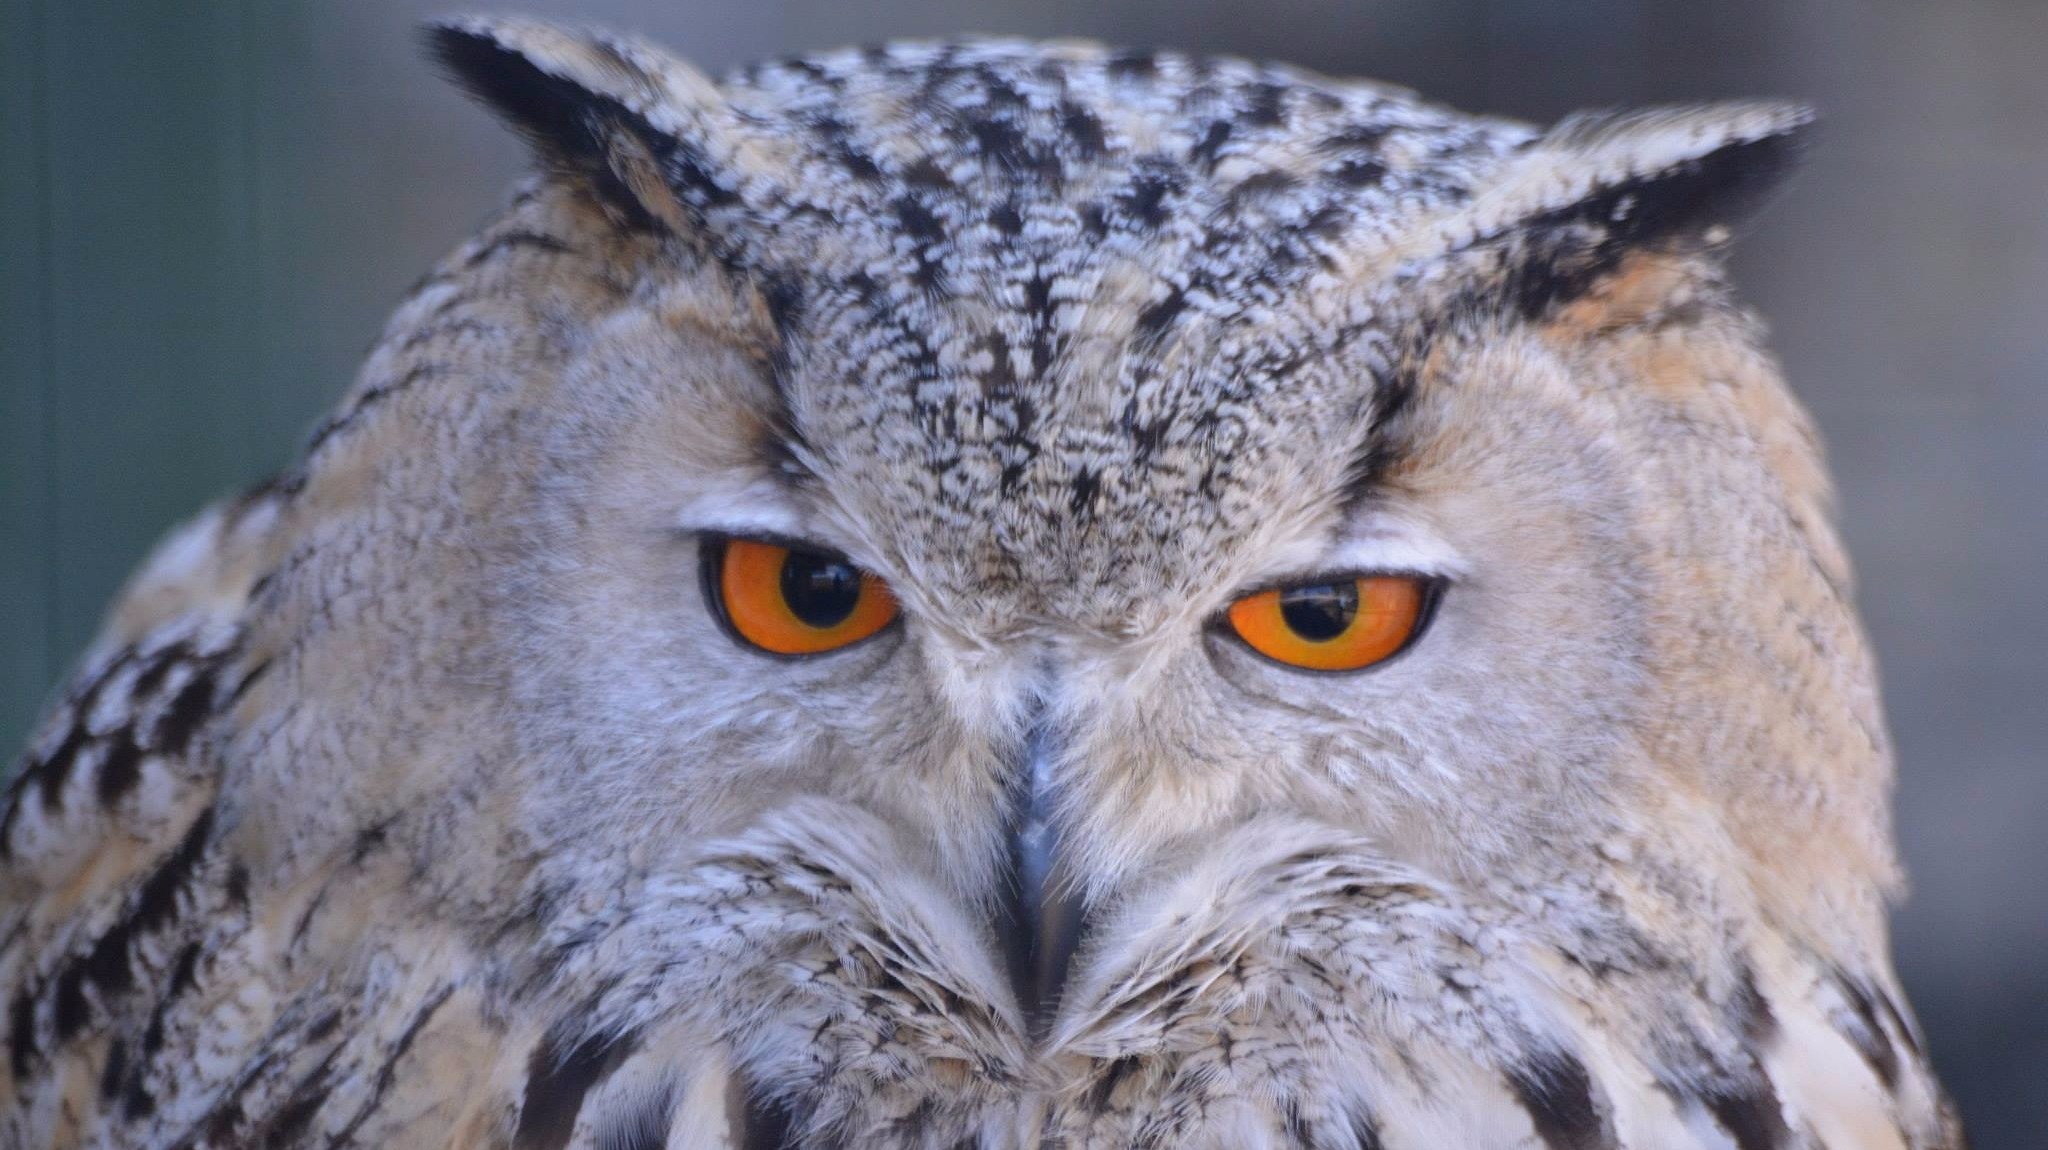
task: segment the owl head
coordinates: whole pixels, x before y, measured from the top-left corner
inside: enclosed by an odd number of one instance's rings
[[[769,62],[716,84],[647,44],[508,20],[439,25],[432,50],[461,83],[531,141],[541,168],[498,219],[419,286],[278,501],[248,642],[270,669],[238,704],[232,830],[260,882],[293,883],[374,841],[404,864],[384,889],[489,969],[493,1010],[528,1040],[491,1080],[525,1103],[482,1118],[542,1144],[631,1090],[747,1134],[853,1145],[1001,1145],[999,1129],[1113,1145],[1428,1145],[1531,1131],[1556,1147],[1682,1127],[1772,1146],[1835,1121],[1784,1063],[1817,1026],[1853,1098],[1908,1112],[1897,1063],[1911,1038],[1886,959],[1889,752],[1815,437],[1723,276],[1725,241],[1799,151],[1808,113],[1763,102],[1575,116],[1547,130],[1451,112],[1394,89],[1243,61],[1000,41],[897,45]]]

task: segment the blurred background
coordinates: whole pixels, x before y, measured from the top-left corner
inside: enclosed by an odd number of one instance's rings
[[[711,70],[797,49],[970,31],[1065,35],[1263,57],[1397,82],[1467,109],[1544,120],[1580,107],[1746,95],[1796,95],[1820,106],[1827,122],[1812,164],[1747,237],[1736,270],[1828,440],[1900,751],[1899,836],[1916,888],[1897,921],[1898,964],[1980,1150],[2048,1144],[2048,606],[2048,92],[2048,2],[1790,0],[1672,3],[1667,0],[868,0],[512,0],[508,7],[647,33]],[[518,146],[419,59],[415,24],[449,6],[403,0],[213,0],[0,0],[0,745],[10,754],[126,574],[168,524],[286,464],[348,379],[404,287],[491,211],[523,160]]]

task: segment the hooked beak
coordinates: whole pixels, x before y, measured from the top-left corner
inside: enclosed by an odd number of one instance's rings
[[[1018,797],[1009,829],[1009,880],[997,918],[997,932],[1004,949],[1007,968],[1018,1003],[1033,1037],[1042,1037],[1052,1021],[1075,949],[1085,928],[1085,908],[1061,855],[1059,836],[1052,812],[1051,776],[1058,746],[1046,722],[1034,722],[1011,766],[1014,791]]]

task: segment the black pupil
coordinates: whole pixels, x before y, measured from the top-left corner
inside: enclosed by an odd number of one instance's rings
[[[793,614],[808,626],[823,629],[837,625],[849,617],[857,604],[861,588],[861,575],[855,568],[843,561],[816,554],[791,552],[783,563],[780,576],[782,594]]]
[[[1342,634],[1351,624],[1358,610],[1358,590],[1356,580],[1341,583],[1310,585],[1290,588],[1282,591],[1279,600],[1281,613],[1287,626],[1304,639],[1319,642],[1331,640]]]

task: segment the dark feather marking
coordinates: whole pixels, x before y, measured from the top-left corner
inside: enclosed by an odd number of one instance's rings
[[[1346,506],[1354,507],[1377,492],[1379,484],[1386,473],[1401,458],[1404,446],[1392,433],[1392,425],[1414,402],[1418,388],[1413,372],[1404,368],[1395,371],[1380,383],[1374,394],[1372,413],[1346,479]]]
[[[1315,1150],[1327,1144],[1321,1137],[1317,1126],[1309,1121],[1301,1111],[1299,1100],[1290,1097],[1283,1103],[1280,1118],[1280,1133],[1286,1144],[1304,1150]]]
[[[143,752],[134,739],[132,728],[123,728],[116,735],[101,762],[96,780],[96,793],[102,808],[113,808],[141,779],[140,764]]]
[[[1897,1052],[1881,1026],[1873,1000],[1858,981],[1844,972],[1837,970],[1832,979],[1853,1010],[1857,1025],[1838,1028],[1872,1068],[1888,1092],[1896,1090],[1900,1068]]]
[[[231,533],[251,511],[281,495],[285,485],[285,475],[274,474],[268,478],[244,490],[231,501],[224,515],[223,531]]]
[[[803,318],[807,302],[802,283],[796,277],[784,274],[764,273],[757,278],[758,288],[772,324],[781,340],[787,341],[794,335],[795,329]]]
[[[1251,174],[1232,187],[1225,197],[1225,205],[1231,209],[1239,209],[1250,203],[1290,190],[1299,184],[1298,178],[1287,172],[1276,170],[1267,170]]]
[[[1099,241],[1107,235],[1110,229],[1107,215],[1104,208],[1098,203],[1091,203],[1081,208],[1079,215],[1083,230],[1092,241]]]
[[[396,346],[400,352],[410,352],[428,343],[462,335],[489,337],[499,330],[493,324],[474,318],[457,318],[426,322],[408,334]]]
[[[989,224],[1005,235],[1014,237],[1022,233],[1023,221],[1020,211],[1013,200],[1006,200],[990,210],[988,216]]]
[[[247,866],[237,860],[229,867],[223,886],[224,893],[229,904],[238,907],[247,907],[249,900],[249,886],[252,878]]]
[[[143,884],[139,891],[135,910],[129,924],[136,935],[154,932],[175,919],[178,913],[177,895],[185,886],[200,862],[214,823],[215,811],[210,807],[197,817],[170,856]]]
[[[792,1110],[786,1102],[762,1092],[752,1081],[743,1079],[741,1086],[744,1097],[743,1126],[741,1133],[741,1150],[800,1150],[796,1137],[797,1124]]]
[[[18,991],[11,1004],[8,1041],[11,1065],[15,1079],[20,1081],[26,1078],[33,1067],[38,1050],[34,1031],[36,1002],[33,994],[24,986]]]
[[[676,194],[676,203],[693,210],[699,220],[708,212],[739,203],[739,193],[723,185],[697,146],[654,127],[643,117],[620,102],[601,97],[591,100],[595,110],[612,124],[608,153],[616,153],[618,139],[631,139],[649,151],[669,188]],[[583,121],[589,122],[593,115],[586,115]],[[608,162],[606,172],[613,166]]]
[[[329,1010],[317,1017],[314,1022],[305,1028],[301,1042],[308,1044],[319,1044],[332,1037],[340,1027],[343,1020],[341,1012],[337,1010]]]
[[[1085,1109],[1097,1115],[1107,1113],[1110,1101],[1117,1087],[1127,1078],[1139,1070],[1141,1063],[1136,1057],[1126,1056],[1112,1061],[1099,1072],[1086,1097]]]
[[[101,937],[83,962],[82,968],[85,981],[98,989],[102,1003],[131,989],[134,981],[134,971],[130,962],[129,949],[133,921],[115,924]]]
[[[1176,287],[1168,296],[1142,310],[1134,322],[1134,334],[1140,341],[1157,339],[1171,326],[1187,305],[1184,292]]]
[[[792,481],[809,474],[801,461],[807,446],[797,415],[790,377],[799,325],[807,303],[800,286],[792,277],[765,276],[759,289],[777,336],[768,358],[766,375],[774,400],[755,447],[763,468],[779,481]]]
[[[1043,378],[1054,357],[1057,340],[1054,333],[1055,308],[1051,299],[1052,283],[1041,270],[1036,270],[1025,284],[1026,305],[1033,322],[1031,358],[1033,378]]]
[[[944,238],[944,228],[937,215],[916,197],[906,195],[899,198],[893,203],[901,231],[914,239],[927,243]]]
[[[1285,86],[1269,82],[1261,82],[1249,88],[1249,97],[1243,113],[1246,122],[1256,126],[1276,126],[1284,122],[1284,106],[1287,90]]]
[[[91,1017],[91,1005],[84,993],[88,984],[98,989],[102,1003],[131,989],[135,978],[129,951],[134,938],[150,934],[172,921],[177,913],[177,897],[197,865],[212,824],[212,808],[201,814],[165,862],[142,883],[129,917],[111,926],[87,953],[71,960],[56,974],[53,1015],[55,1041],[61,1045],[77,1035]]]
[[[1024,135],[1016,124],[1007,119],[969,115],[963,118],[968,137],[973,140],[978,154],[1004,171],[1014,173],[1030,170],[1038,161],[1026,144]]]
[[[240,702],[249,690],[267,675],[273,665],[273,661],[267,658],[246,669],[242,677],[233,690],[226,702],[226,706],[230,707]],[[250,595],[254,598],[256,591],[253,587]]]
[[[61,807],[62,789],[77,755],[92,736],[87,725],[101,695],[113,677],[137,657],[133,647],[123,649],[114,656],[76,692],[68,704],[73,720],[61,744],[40,761],[33,758],[7,783],[6,814],[0,821],[0,857],[7,857],[6,845],[21,804],[32,781],[39,789],[45,810],[54,811]]]
[[[24,771],[21,777],[24,782],[33,777],[38,783],[43,806],[46,811],[57,811],[61,805],[63,787],[78,754],[90,738],[86,725],[86,710],[81,706],[73,726],[68,730],[64,739],[48,758]]]
[[[529,230],[512,230],[497,235],[466,259],[463,266],[472,269],[507,250],[528,249],[555,254],[568,254],[575,250],[569,243],[555,236]]]
[[[637,1033],[582,1035],[587,1020],[581,1013],[569,1015],[553,1026],[534,1049],[514,1140],[515,1150],[558,1150],[567,1145],[586,1094],[617,1067],[638,1043]]]
[[[1320,141],[1318,147],[1323,150],[1333,152],[1380,149],[1392,129],[1388,126],[1377,124],[1358,124],[1345,129]]]
[[[333,436],[351,425],[367,411],[419,383],[440,376],[446,369],[439,363],[426,363],[414,366],[399,379],[389,384],[373,386],[365,391],[347,410],[322,422],[310,437],[305,453],[309,457]]]
[[[1360,159],[1351,159],[1345,161],[1330,172],[1331,179],[1349,187],[1358,188],[1376,185],[1382,181],[1387,173],[1385,165],[1377,161]]]
[[[126,1075],[127,1057],[127,1043],[117,1036],[110,1044],[99,1083],[99,1095],[103,1104],[113,1102],[119,1095]]]
[[[394,815],[375,821],[358,832],[350,845],[349,866],[360,868],[368,858],[386,848],[390,842],[390,832],[393,826],[399,822],[402,816]]]
[[[150,1116],[155,1110],[155,1098],[148,1092],[143,1080],[146,1069],[163,1047],[166,1015],[173,1004],[196,984],[196,972],[202,946],[195,940],[182,949],[173,964],[172,973],[165,991],[155,1004],[140,1043],[140,1050],[122,1095],[121,1116],[124,1121],[133,1122]]]
[[[213,712],[216,664],[210,663],[201,665],[193,676],[179,691],[150,734],[150,743],[153,748],[167,755],[180,755],[184,753],[197,729]]]
[[[331,1076],[333,1063],[340,1050],[338,1046],[324,1057],[319,1065],[294,1088],[292,1094],[259,1130],[254,1132],[245,1145],[262,1150],[279,1150],[300,1145],[311,1127],[312,1121],[326,1102],[332,1088]]]
[[[1070,481],[1069,508],[1075,515],[1085,517],[1093,514],[1096,500],[1100,491],[1101,475],[1084,465],[1077,472]]]
[[[63,786],[80,751],[92,736],[89,725],[108,683],[135,659],[135,649],[126,646],[86,681],[70,701],[72,724],[55,750],[41,761],[33,760],[8,783],[6,819],[0,822],[0,846],[14,825],[14,815],[32,779],[42,789],[44,810],[56,810],[63,795]]]
[[[276,1109],[252,1114],[244,1098],[265,1079],[271,1069],[291,1056],[272,1049],[255,1060],[213,1110],[178,1143],[178,1150],[184,1150],[196,1141],[225,1150],[275,1150],[296,1145],[330,1092],[332,1070],[345,1044],[336,1044],[326,1051],[317,1064],[294,1084],[290,1094]],[[316,1021],[308,1032],[296,1036],[295,1046],[301,1047],[319,1042],[312,1035],[331,1032],[335,1015],[328,1014]]]
[[[131,688],[131,694],[138,698],[153,695],[159,688],[170,671],[182,661],[191,658],[194,653],[188,643],[181,642],[168,645],[151,658],[148,665],[139,673]]]
[[[1157,56],[1153,51],[1146,49],[1128,49],[1119,52],[1109,59],[1106,69],[1111,76],[1128,79],[1152,76],[1158,68]]]
[[[1540,1053],[1524,1066],[1508,1069],[1506,1079],[1532,1121],[1539,1137],[1553,1150],[1604,1150],[1615,1146],[1614,1137],[1598,1110],[1587,1070],[1577,1057],[1562,1051]]]
[[[431,993],[392,1044],[376,1074],[370,1095],[329,1143],[330,1147],[350,1146],[356,1132],[367,1119],[375,1114],[383,1099],[396,1080],[397,1067],[407,1054],[419,1034],[452,995],[453,985],[445,985]]]
[[[924,156],[904,170],[900,178],[906,187],[930,190],[945,190],[953,187],[953,180],[932,156]]]
[[[1217,120],[1210,124],[1203,139],[1191,149],[1189,156],[1190,161],[1205,171],[1213,171],[1219,158],[1220,152],[1231,136],[1233,127],[1229,121]]]
[[[1767,1000],[1756,985],[1753,971],[1745,962],[1736,971],[1737,982],[1730,1004],[1736,1026],[1754,1052],[1768,1046],[1778,1034],[1778,1023]]]
[[[883,174],[881,169],[871,156],[855,147],[849,142],[842,140],[835,149],[836,156],[847,173],[857,180],[871,183],[880,180]]]
[[[124,1122],[133,1122],[148,1118],[155,1113],[156,1101],[144,1085],[139,1067],[137,1072],[132,1074],[122,1095],[120,1115]]]
[[[1780,1102],[1768,1080],[1760,1078],[1744,1087],[1711,1088],[1699,1094],[1699,1100],[1715,1117],[1721,1128],[1733,1138],[1740,1150],[1780,1150],[1791,1143],[1791,1132],[1785,1123]]]
[[[55,982],[55,992],[53,1002],[53,1027],[54,1041],[60,1046],[66,1043],[79,1032],[90,1017],[90,1008],[84,994],[85,966],[84,962],[74,961],[59,972]]]
[[[247,1116],[244,1100],[249,1091],[257,1085],[281,1057],[275,1050],[267,1050],[243,1066],[234,1083],[216,1097],[211,1108],[201,1117],[187,1128],[183,1136],[171,1143],[172,1150],[190,1150],[199,1145],[234,1144],[230,1141]]]
[[[194,941],[182,948],[172,966],[172,972],[165,992],[157,1004],[157,1017],[153,1019],[153,1028],[157,1035],[154,1042],[145,1037],[145,1056],[153,1056],[161,1044],[161,1015],[166,1008],[197,985],[197,969],[202,950],[200,942]]]
[[[1102,155],[1106,148],[1106,138],[1103,124],[1092,112],[1068,100],[1062,104],[1063,128],[1078,157],[1085,159],[1093,159]]]
[[[1383,1144],[1375,1118],[1369,1113],[1358,1111],[1351,1116],[1350,1123],[1357,1150],[1383,1150]]]
[[[1922,1053],[1921,1046],[1912,1026],[1889,994],[1881,988],[1873,987],[1872,991],[1878,1003],[1892,1021],[1897,1032],[1911,1054],[1918,1059]]]
[[[1348,209],[1332,204],[1325,204],[1314,211],[1300,226],[1301,233],[1323,243],[1334,244],[1341,239],[1348,230],[1351,222],[1351,214]],[[1326,268],[1334,270],[1334,264],[1325,264]]]
[[[1169,214],[1164,202],[1168,196],[1179,190],[1178,179],[1168,172],[1151,172],[1134,178],[1126,190],[1114,198],[1121,211],[1146,229],[1155,229],[1165,222]]]

